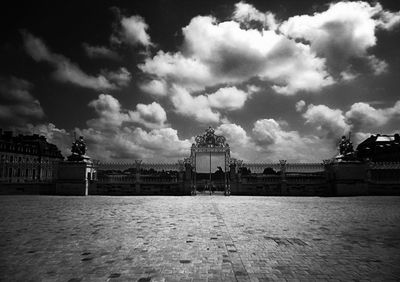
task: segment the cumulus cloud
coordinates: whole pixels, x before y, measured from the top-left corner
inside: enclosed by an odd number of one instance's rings
[[[142,104],[138,104],[135,111],[127,110],[123,108],[118,100],[110,95],[102,94],[97,98],[89,103],[89,107],[94,109],[96,117],[87,121],[87,128],[75,128],[74,131],[78,136],[84,136],[88,146],[88,155],[94,159],[98,159],[104,161],[133,161],[133,159],[139,159],[155,161],[166,161],[170,162],[187,157],[190,151],[191,141],[187,139],[180,139],[176,130],[167,126],[166,121],[166,114],[163,108],[155,102],[148,105]],[[33,125],[29,123],[26,127],[27,131],[37,133],[46,136],[49,141],[57,145],[62,151],[64,155],[69,155],[73,135],[65,130],[57,128],[54,124],[47,123]],[[147,130],[141,127],[141,124],[150,129]]]
[[[130,83],[131,79],[131,74],[126,68],[122,67],[117,71],[108,71],[106,70],[102,71],[102,74],[111,82],[118,87],[124,87],[128,85]]]
[[[332,109],[324,105],[317,105],[309,104],[307,109],[302,115],[305,120],[306,120],[306,124],[309,124],[315,127],[321,133],[328,138],[335,139],[339,136],[342,136],[350,130],[350,125],[346,121],[345,117],[342,110],[338,109]]]
[[[100,130],[111,131],[116,129],[123,125],[123,123],[136,123],[144,126],[148,128],[159,128],[166,127],[167,116],[165,111],[160,104],[154,102],[148,105],[137,103],[135,111],[124,109],[121,106],[118,100],[112,96],[107,94],[100,94],[98,98],[90,102],[88,105],[94,109],[98,117],[87,121],[88,126],[96,130]]]
[[[383,28],[388,29],[399,23],[399,13],[393,13],[383,10],[382,6],[378,3],[373,6],[366,2],[356,1],[358,2],[342,2],[332,3],[326,11],[309,15],[294,16],[283,22],[279,29],[284,34],[290,37],[294,38],[307,40],[310,44],[312,50],[316,52],[318,55],[326,58],[331,69],[338,71],[343,70],[349,62],[349,58],[358,58],[362,57],[369,59],[367,52],[369,48],[376,45],[377,40],[375,32],[379,28]]]
[[[210,106],[209,101],[205,95],[202,95],[194,97],[184,88],[174,85],[172,88],[172,93],[171,100],[175,108],[175,111],[180,114],[193,117],[198,121],[204,123],[214,123],[219,122],[220,118],[220,113],[212,110]]]
[[[100,94],[98,98],[90,102],[88,105],[94,109],[97,115],[95,119],[88,120],[87,123],[88,126],[97,130],[112,130],[121,126],[123,122],[127,121],[129,118],[128,113],[122,111],[121,106],[118,100],[112,96],[107,94]]]
[[[161,97],[167,95],[168,87],[165,81],[163,80],[159,80],[155,79],[148,82],[140,84],[139,87],[141,90],[152,95]]]
[[[362,102],[354,103],[349,110],[345,112],[339,109],[332,109],[325,105],[316,105],[310,104],[302,115],[306,123],[316,128],[325,138],[336,141],[338,136],[346,134],[351,130],[357,141],[358,142],[362,141],[364,137],[372,133],[381,132],[382,128],[386,126],[393,121],[399,120],[400,116],[400,101],[397,101],[392,107],[382,108],[375,108],[369,103]]]
[[[65,157],[71,153],[71,149],[73,138],[69,132],[64,129],[60,129],[56,127],[53,123],[46,123],[34,125],[30,123],[26,125],[26,133],[31,134],[36,134],[40,135],[45,136],[49,143],[56,144],[58,148]]]
[[[349,81],[353,80],[358,77],[358,74],[352,71],[348,68],[340,73],[340,78],[341,76],[342,81]],[[377,74],[376,72],[375,74]]]
[[[301,112],[302,111],[306,104],[304,100],[302,100],[298,101],[295,105],[295,107],[297,112]]]
[[[220,88],[213,93],[207,93],[195,96],[189,93],[185,88],[175,85],[171,88],[171,100],[177,112],[183,115],[189,116],[194,118],[198,121],[204,123],[216,123],[222,120],[220,111],[234,111],[242,108],[247,100],[253,92],[246,92],[235,87],[226,87]]]
[[[180,139],[176,130],[172,128],[165,128],[153,129],[149,131],[143,129],[139,127],[125,126],[115,128],[114,132],[107,132],[96,130],[93,128],[75,129],[78,135],[84,136],[88,146],[88,153],[92,158],[104,161],[120,161],[133,162],[133,159],[141,159],[145,161],[164,161],[172,162],[187,157],[190,150],[191,142],[187,139]]]
[[[370,55],[369,57],[368,55],[369,65],[371,69],[375,75],[379,75],[384,73],[387,72],[388,68],[388,64],[384,61],[379,59],[375,56],[374,55]]]
[[[235,87],[224,87],[226,88],[221,88],[217,90],[217,91],[213,93],[208,95],[209,104],[213,108],[229,110],[234,110],[242,108],[249,96],[249,94]]]
[[[139,123],[149,128],[161,128],[166,126],[165,123],[167,120],[166,112],[160,104],[154,102],[148,105],[142,104],[137,104],[136,111],[129,111],[129,116],[131,121]]]
[[[273,13],[269,12],[263,13],[258,10],[250,4],[241,1],[241,2],[235,4],[235,9],[232,16],[233,20],[246,24],[248,26],[250,26],[252,22],[257,22],[261,23],[263,27],[265,27],[269,29],[276,30],[278,26],[278,24]]]
[[[356,103],[351,106],[350,110],[345,113],[345,117],[355,130],[374,130],[378,129],[382,126],[387,124],[389,121],[400,117],[400,101],[398,101],[391,107],[381,109],[377,109],[367,103],[362,102]]]
[[[394,12],[388,11],[383,9],[380,3],[376,3],[377,17],[376,19],[378,27],[383,29],[390,30],[397,26],[400,22],[400,11]]]
[[[224,123],[226,124],[222,124],[216,128],[215,133],[221,135],[225,136],[225,137],[227,141],[231,146],[231,147],[240,146],[248,146],[251,142],[251,138],[248,136],[246,131],[239,125],[231,123]]]
[[[294,94],[299,91],[316,91],[325,86],[332,84],[333,80],[325,70],[325,60],[316,56],[309,46],[289,39],[282,35],[270,30],[242,29],[239,23],[232,21],[218,23],[215,18],[208,16],[196,16],[183,30],[184,39],[183,50],[175,53],[167,53],[160,51],[152,58],[148,58],[138,67],[144,72],[177,84],[192,91],[204,90],[205,87],[214,86],[221,84],[238,84],[255,77],[273,84],[276,91],[283,94]]]
[[[149,46],[153,45],[151,42],[150,37],[147,31],[149,27],[145,21],[144,18],[138,15],[134,15],[129,17],[122,16],[114,32],[111,37],[111,41],[114,42],[119,43],[123,42],[129,44],[133,46],[141,45],[145,46]]]
[[[282,127],[287,124],[284,122],[278,122],[273,119],[263,119],[255,121],[252,131],[254,141],[257,145],[257,151],[259,151],[259,155],[266,159],[262,161],[276,161],[280,159],[285,159],[289,161],[302,161],[319,162],[323,159],[329,158],[333,156],[335,149],[333,146],[327,146],[325,139],[322,139],[315,136],[303,136],[297,131],[286,130]]]
[[[82,45],[88,57],[93,58],[105,58],[115,60],[119,60],[120,58],[120,56],[114,51],[104,46],[93,46],[86,43],[85,43]]]
[[[4,77],[0,76],[0,119],[3,124],[20,125],[32,120],[41,120],[45,115],[40,103],[30,92],[33,86],[31,83],[23,79],[12,77]]]
[[[93,76],[87,74],[79,68],[79,66],[72,62],[67,58],[61,55],[51,52],[42,40],[25,31],[22,32],[25,50],[35,61],[39,62],[43,61],[48,63],[55,68],[53,75],[54,78],[62,82],[71,83],[83,87],[98,90],[104,90],[106,89],[111,90],[119,88],[121,86],[125,86],[130,79],[130,73],[125,68],[121,68],[118,72],[104,71],[104,74]]]

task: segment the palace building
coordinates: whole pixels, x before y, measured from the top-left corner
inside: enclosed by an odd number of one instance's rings
[[[0,182],[26,182],[51,181],[55,179],[57,173],[56,169],[59,162],[64,159],[60,151],[56,145],[48,143],[45,137],[36,134],[30,135],[21,135],[21,134],[14,136],[12,131],[4,131],[0,128]]]
[[[364,141],[354,151],[349,138],[343,137],[338,155],[334,158],[316,163],[291,163],[281,159],[271,163],[249,163],[231,157],[231,149],[224,136],[216,135],[214,129],[210,127],[203,133],[197,136],[186,158],[173,163],[149,163],[134,159],[131,163],[112,163],[92,161],[90,157],[90,147],[86,156],[86,147],[83,137],[72,144],[71,155],[65,161],[56,145],[48,143],[45,137],[37,135],[14,135],[9,131],[0,131],[0,194],[107,195],[195,195],[199,193],[213,193],[229,195],[321,196],[372,195],[400,195],[400,174],[399,135],[374,135]]]

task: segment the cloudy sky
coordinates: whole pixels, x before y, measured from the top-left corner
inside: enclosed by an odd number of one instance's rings
[[[67,155],[74,132],[87,140],[90,157],[106,161],[131,161],[136,158],[151,161],[173,161],[188,156],[194,136],[213,126],[218,134],[224,135],[231,146],[233,156],[247,161],[266,162],[284,159],[291,161],[320,161],[335,155],[337,142],[343,134],[351,132],[355,145],[373,133],[389,133],[400,132],[400,3],[396,1],[362,2],[286,1],[212,1],[159,0],[155,1],[102,1],[88,2],[58,1],[38,2],[1,9],[0,78],[0,127],[20,132],[38,133],[44,135]]]

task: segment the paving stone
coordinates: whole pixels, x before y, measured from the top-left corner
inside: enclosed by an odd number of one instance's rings
[[[0,196],[0,281],[211,281],[385,281],[400,281],[400,197],[359,197],[337,198],[299,197],[226,197],[221,196],[183,197],[94,197]]]

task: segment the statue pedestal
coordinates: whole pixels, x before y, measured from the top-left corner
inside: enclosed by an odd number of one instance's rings
[[[367,165],[359,161],[345,161],[337,160],[330,164],[329,171],[329,179],[333,189],[333,193],[337,196],[347,196],[364,195],[368,195],[367,174]]]
[[[69,157],[68,161],[64,161],[59,164],[58,174],[58,178],[56,184],[56,195],[66,195],[87,196],[89,189],[89,185],[91,181],[96,179],[96,170],[92,162],[89,157],[85,156],[80,156],[81,160],[72,161],[73,158]]]

